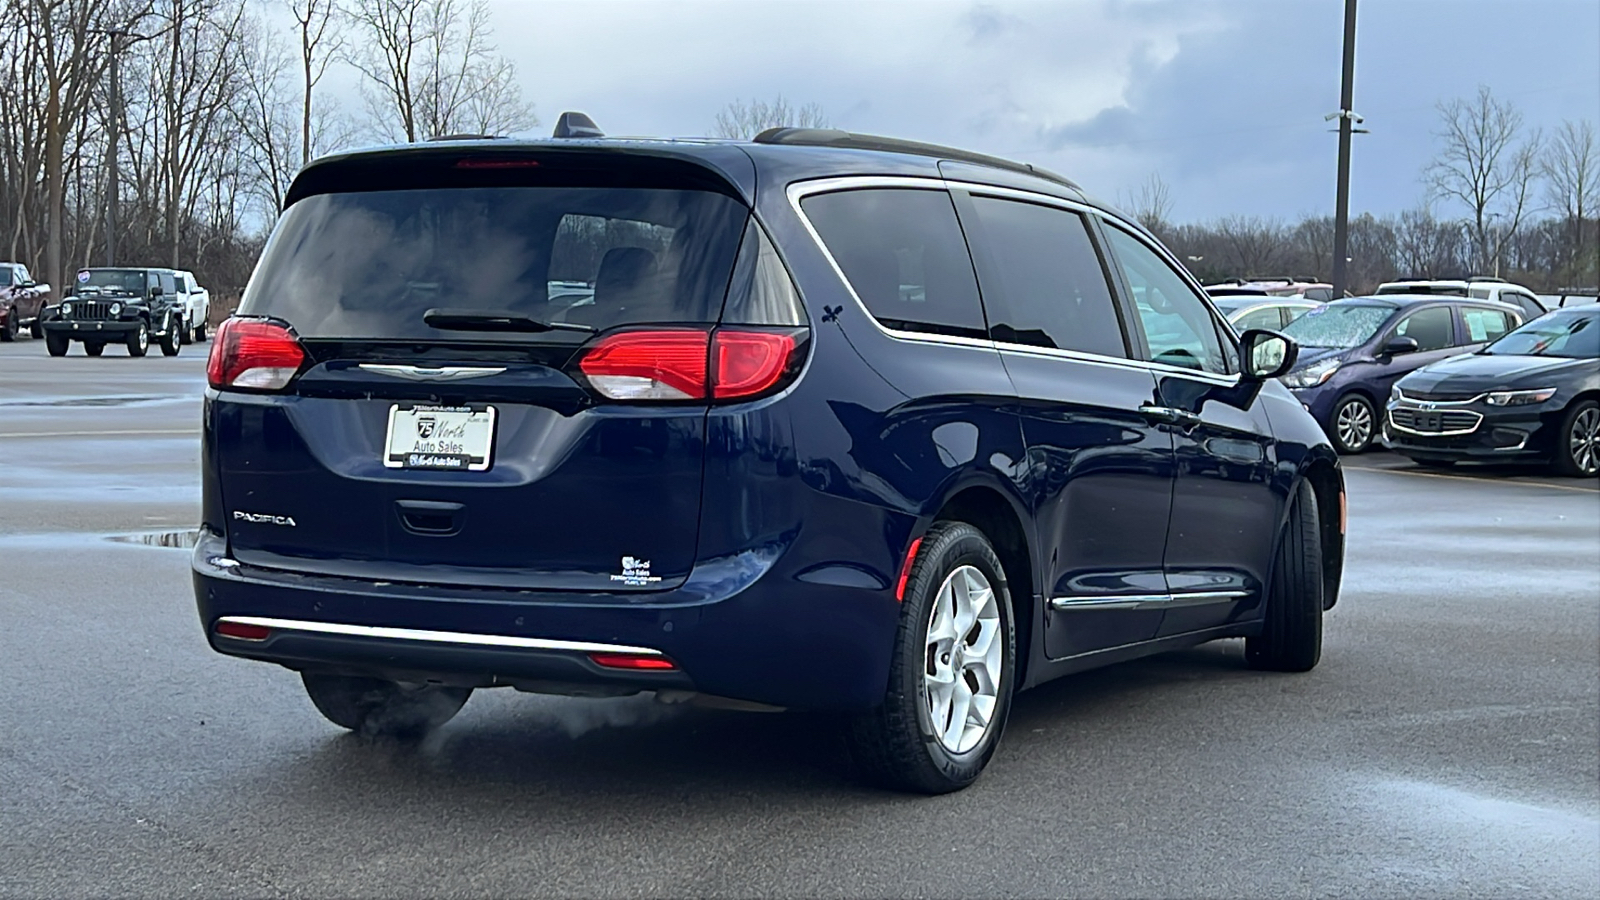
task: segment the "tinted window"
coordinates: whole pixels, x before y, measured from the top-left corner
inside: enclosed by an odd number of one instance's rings
[[[1490,299],[1491,292],[1487,289],[1483,288],[1470,288],[1468,292],[1468,296],[1475,299]]]
[[[1410,337],[1417,341],[1419,351],[1425,351],[1443,349],[1453,345],[1451,310],[1447,307],[1434,307],[1413,312],[1400,321],[1394,332],[1395,336]]]
[[[1252,329],[1259,329],[1278,330],[1283,324],[1280,309],[1275,307],[1265,307],[1247,312],[1233,323],[1237,331],[1242,332]]]
[[[985,324],[969,255],[949,195],[942,191],[902,189],[871,189],[821,194],[804,199],[802,206],[827,248],[868,310],[887,328],[983,338]]]
[[[171,272],[163,272],[159,274],[161,288],[164,295],[170,296],[176,292],[175,278]]]
[[[1105,271],[1082,216],[1066,210],[1028,203],[974,196],[972,204],[977,220],[974,237],[982,242],[982,251],[977,253],[992,337],[997,341],[1126,357],[1125,342]]]
[[[1107,230],[1112,248],[1133,295],[1152,361],[1178,367],[1225,374],[1228,367],[1215,322],[1209,309],[1180,276],[1152,250],[1132,236],[1116,228]]]
[[[181,275],[176,275],[174,278],[174,283],[177,291],[182,292],[188,292],[190,289],[185,278]]]
[[[1495,340],[1511,330],[1512,324],[1509,316],[1505,313],[1495,310],[1467,308],[1463,310],[1463,319],[1466,326],[1468,343],[1479,343]]]
[[[306,338],[448,338],[452,340],[574,340],[572,332],[514,335],[435,330],[421,320],[428,308],[511,310],[541,321],[568,321],[600,329],[639,322],[712,322],[718,318],[748,211],[729,196],[696,190],[570,187],[477,187],[383,191],[314,195],[293,204],[283,216],[250,283],[240,312],[286,318]]]

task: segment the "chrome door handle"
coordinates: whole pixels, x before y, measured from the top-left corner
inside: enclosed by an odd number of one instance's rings
[[[1148,418],[1159,423],[1191,427],[1198,425],[1203,421],[1200,415],[1175,408],[1151,405],[1141,405],[1138,410]]]

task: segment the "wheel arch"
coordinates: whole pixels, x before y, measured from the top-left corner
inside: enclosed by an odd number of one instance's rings
[[[1337,601],[1342,578],[1346,533],[1345,485],[1337,458],[1326,454],[1313,454],[1301,470],[1301,479],[1311,487],[1316,498],[1319,512],[1319,529],[1322,548],[1325,598],[1324,609],[1331,609]]]
[[[994,484],[969,482],[953,489],[940,505],[932,521],[961,521],[978,528],[988,538],[1003,566],[1012,603],[1018,658],[1016,683],[1019,687],[1028,683],[1028,669],[1032,655],[1034,631],[1040,617],[1035,578],[1036,562],[1025,509],[1018,500]]]

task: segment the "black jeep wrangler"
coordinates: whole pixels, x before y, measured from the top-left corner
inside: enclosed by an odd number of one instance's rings
[[[141,357],[146,354],[152,339],[157,340],[164,356],[173,356],[179,353],[184,326],[173,271],[164,269],[144,268],[92,268],[79,271],[66,296],[43,322],[44,335],[50,356],[65,356],[72,340],[82,340],[87,356],[99,356],[108,342],[124,342],[130,356]]]

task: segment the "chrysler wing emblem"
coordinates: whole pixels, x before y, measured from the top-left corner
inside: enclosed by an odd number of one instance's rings
[[[491,376],[506,372],[506,367],[473,367],[461,366],[427,367],[404,365],[374,364],[360,364],[359,368],[367,372],[414,381],[457,381]]]

